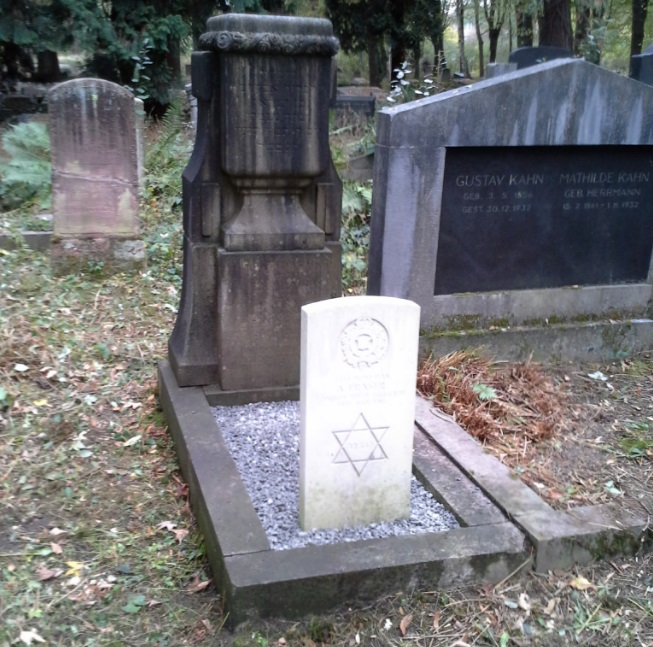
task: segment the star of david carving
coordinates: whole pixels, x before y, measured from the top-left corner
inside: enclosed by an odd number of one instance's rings
[[[351,429],[335,431],[332,432],[339,445],[339,449],[332,463],[350,463],[359,478],[369,462],[388,459],[387,454],[380,443],[389,427],[372,427],[361,412]]]

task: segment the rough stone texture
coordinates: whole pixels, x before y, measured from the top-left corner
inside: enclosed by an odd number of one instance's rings
[[[581,507],[565,511],[554,510],[533,491],[512,474],[510,470],[495,458],[485,453],[481,445],[447,416],[435,409],[430,402],[418,397],[416,405],[416,425],[427,434],[470,480],[476,484],[528,537],[535,549],[534,569],[543,573],[554,568],[567,569],[576,564],[585,564],[593,560],[613,555],[635,555],[641,548],[650,549],[653,544],[653,534],[647,512],[653,502],[645,502],[640,513],[626,512],[614,504]]]
[[[556,60],[398,107],[381,110],[378,115],[368,293],[407,298],[422,306],[422,328],[460,328],[461,321],[484,323],[496,319],[512,325],[540,319],[607,315],[622,308],[633,317],[647,316],[652,294],[650,280],[633,285],[587,286],[541,290],[517,290],[467,294],[434,295],[447,149],[462,147],[482,147],[585,146],[653,144],[653,89],[581,60]],[[521,174],[528,170],[514,169]]]
[[[405,518],[410,515],[410,499],[415,383],[419,329],[419,307],[412,302],[385,297],[346,297],[307,305],[302,309],[299,521],[303,530],[350,527]]]
[[[137,146],[134,97],[129,91],[113,83],[97,79],[77,79],[54,86],[48,97],[53,169],[53,270],[58,274],[81,269],[89,261],[102,265],[105,272],[141,269],[145,262],[143,243],[139,240],[138,201]]]
[[[193,154],[183,176],[184,208],[184,278],[180,310],[168,347],[171,364],[181,385],[218,385],[225,393],[297,385],[299,377],[299,308],[304,304],[341,294],[339,237],[341,186],[328,149],[328,109],[332,82],[331,67],[337,44],[327,20],[229,14],[211,18],[200,45],[206,50],[192,54],[192,91],[198,102],[198,136]],[[258,315],[271,317],[269,326]]]
[[[190,486],[191,502],[203,535],[216,586],[223,598],[232,626],[254,615],[292,617],[320,613],[347,602],[362,603],[409,588],[448,588],[499,582],[517,570],[530,566],[529,549],[521,532],[505,520],[478,489],[467,487],[465,497],[454,497],[450,507],[454,515],[469,527],[444,532],[272,551],[232,459],[225,451],[225,445],[202,389],[195,387],[180,388],[169,364],[163,361],[159,366],[160,398],[177,450],[183,475]],[[433,493],[441,488],[452,492],[464,477],[453,465],[449,467],[451,481],[445,485],[443,473],[438,474],[437,485],[426,477],[423,484]],[[418,450],[425,474],[434,473],[436,451],[432,447],[427,451]]]

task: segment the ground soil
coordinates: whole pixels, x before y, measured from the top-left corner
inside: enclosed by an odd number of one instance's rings
[[[622,360],[600,365],[552,366],[544,369],[564,394],[568,415],[567,424],[551,438],[537,445],[530,459],[520,465],[519,475],[553,507],[563,509],[579,505],[600,503],[618,499],[628,508],[644,507],[647,513],[653,516],[653,510],[649,509],[653,496],[653,386],[652,365],[650,356],[642,356],[634,360]]]

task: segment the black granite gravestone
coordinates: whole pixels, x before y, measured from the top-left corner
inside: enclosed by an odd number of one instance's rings
[[[563,287],[575,285],[607,285],[646,281],[653,247],[650,207],[653,201],[653,146],[631,147],[620,146],[582,147],[500,147],[492,149],[453,148],[448,151],[445,171],[434,294]]]
[[[548,61],[563,58],[574,58],[573,51],[563,48],[548,46],[538,46],[536,47],[524,47],[518,48],[512,51],[509,56],[508,63],[517,63],[517,69],[522,69]]]

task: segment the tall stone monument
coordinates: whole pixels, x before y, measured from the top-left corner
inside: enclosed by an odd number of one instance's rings
[[[340,253],[339,236],[341,184],[333,166],[328,145],[328,113],[332,90],[332,61],[338,47],[329,20],[229,14],[209,19],[207,32],[201,38],[201,50],[192,55],[192,91],[198,102],[197,141],[183,180],[184,214],[184,281],[179,315],[169,343],[169,358],[179,386],[214,385],[226,392],[292,387],[299,385],[300,313],[302,305],[340,295]]]
[[[84,78],[61,83],[51,90],[48,97],[53,171],[53,214],[52,267],[55,274],[87,269],[91,263],[105,274],[139,268],[145,265],[145,249],[139,235],[137,149],[134,97],[131,92],[114,83],[98,79]]]

